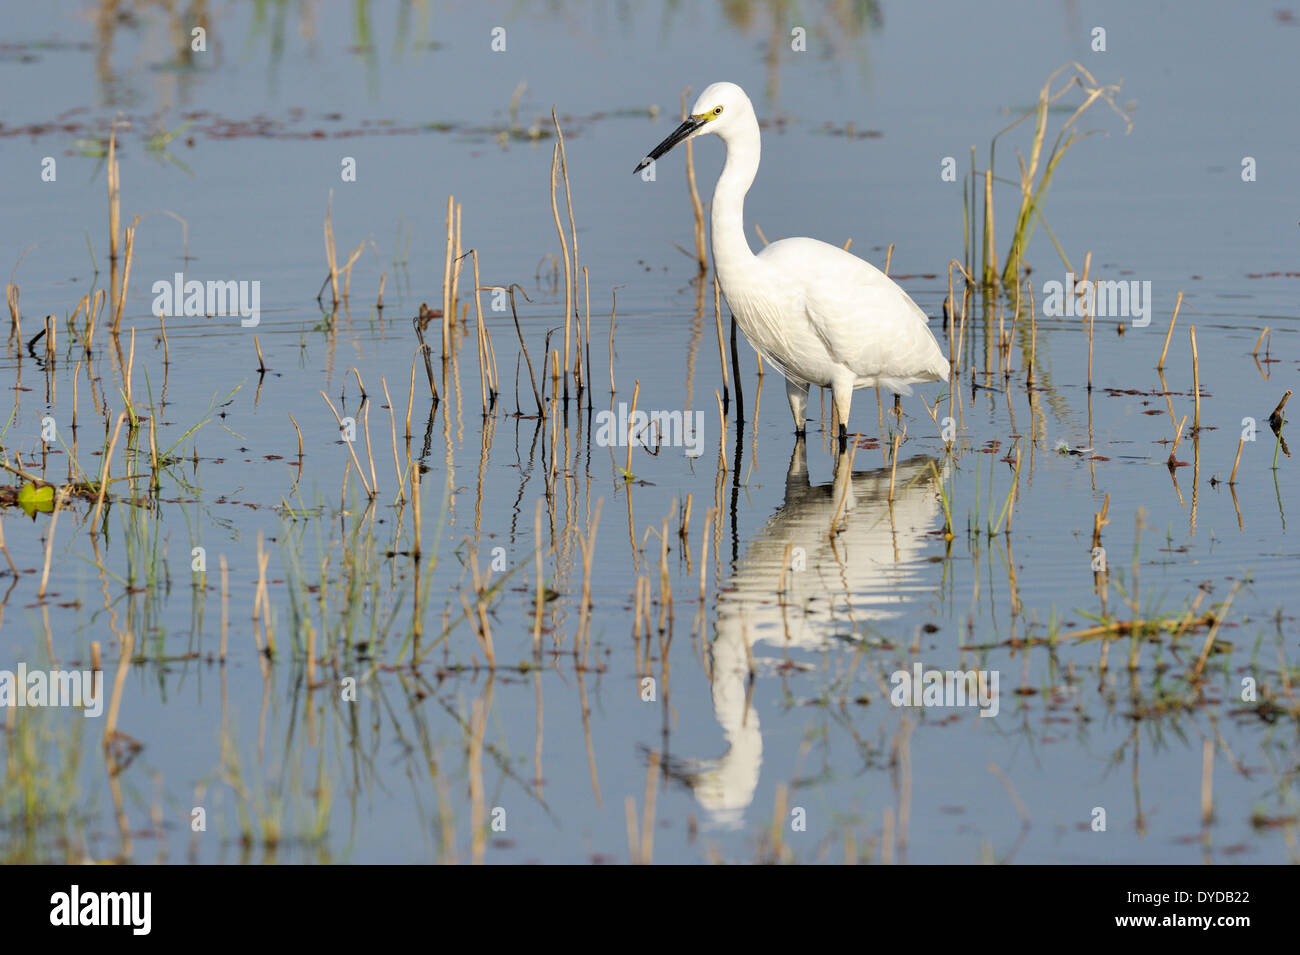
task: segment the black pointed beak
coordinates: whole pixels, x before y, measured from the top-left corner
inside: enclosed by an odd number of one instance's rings
[[[655,147],[648,154],[634,169],[634,174],[638,173],[652,162],[668,152],[678,144],[688,138],[706,123],[706,119],[689,117],[667,137]]]

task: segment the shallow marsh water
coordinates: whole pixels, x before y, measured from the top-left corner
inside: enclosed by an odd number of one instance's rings
[[[58,484],[69,478],[74,386],[79,467],[97,473],[106,425],[124,408],[124,357],[143,425],[116,449],[117,484],[96,529],[92,501],[71,499],[54,524],[47,595],[38,595],[52,519],[6,506],[0,518],[19,575],[0,570],[0,667],[85,667],[99,641],[110,693],[129,632],[114,745],[105,759],[102,721],[62,709],[8,711],[0,843],[9,861],[582,861],[1279,862],[1296,859],[1297,656],[1294,458],[1280,452],[1266,418],[1295,380],[1298,131],[1291,117],[1300,29],[1274,11],[1075,5],[1010,6],[993,18],[953,5],[862,4],[807,15],[808,51],[788,49],[800,14],[780,5],[235,5],[208,23],[208,53],[174,54],[189,25],[134,6],[106,25],[93,4],[55,3],[8,10],[0,63],[0,187],[23,324],[0,360],[15,412],[2,440],[6,461]],[[1042,285],[1067,273],[1043,226],[1028,250],[1038,311],[1016,323],[1008,379],[996,343],[1015,302],[971,298],[957,386],[917,389],[957,426],[952,454],[918,398],[908,399],[890,506],[892,419],[868,391],[855,395],[853,461],[836,464],[824,421],[796,444],[780,380],[741,343],[745,422],[720,429],[712,287],[689,258],[692,222],[680,149],[645,183],[631,166],[674,125],[681,86],[729,78],[747,87],[766,125],[763,165],[745,212],[771,238],[810,233],[884,264],[927,312],[941,341],[947,262],[963,258],[961,178],[1058,66],[1075,59],[1120,92],[1134,125],[1094,108],[1081,126],[1101,130],[1062,159],[1043,214],[1078,274],[1151,283],[1151,323],[1097,319],[1089,391],[1087,325],[1043,313]],[[462,202],[462,247],[477,249],[483,287],[520,283],[519,323],[538,371],[565,310],[550,187],[552,103],[564,126],[581,264],[590,270],[592,401],[537,417],[510,314],[482,297],[503,391],[486,422],[480,404],[468,267],[449,395],[433,413],[410,319],[441,300],[447,194]],[[99,153],[118,114],[123,223],[141,215],[120,337],[98,328],[90,362],[67,318],[83,295],[108,285],[106,161]],[[261,322],[173,317],[160,338],[151,285],[180,271],[200,280],[260,281]],[[633,449],[596,445],[597,414],[633,400],[642,409],[703,413],[703,454]],[[892,706],[891,675],[923,666],[998,672],[998,710]],[[325,270],[322,227],[330,194],[339,256],[366,242],[337,313],[315,303]],[[323,393],[370,434],[379,495],[370,504]],[[422,464],[422,559],[412,558],[413,508],[395,503],[411,398],[411,455]],[[1202,430],[1167,462],[1178,421],[1194,414],[1189,326],[1197,326]],[[1177,633],[1081,637],[1102,616],[1168,620]],[[474,568],[487,579],[495,674],[474,634]],[[704,201],[721,164],[722,144],[704,139],[694,151]],[[600,507],[591,547],[589,644],[580,653],[585,540]],[[1108,496],[1107,576],[1094,573],[1093,525]],[[55,361],[26,345],[49,313],[60,319]],[[1017,189],[999,184],[997,251],[1004,256]],[[177,453],[150,491],[149,418],[161,447]],[[533,653],[539,543],[545,576],[539,663]],[[1162,379],[1154,369],[1178,292],[1184,295]],[[258,654],[268,615],[251,620],[264,579],[274,657]],[[1015,177],[1014,135],[999,142],[998,174]],[[611,397],[608,356],[612,286],[619,287]],[[1244,418],[1258,430],[1228,486]],[[1108,52],[1090,50],[1093,26],[1106,27]],[[192,548],[205,548],[207,573],[191,572]],[[193,807],[205,808],[207,831],[191,832]],[[51,416],[63,443],[41,440]]]

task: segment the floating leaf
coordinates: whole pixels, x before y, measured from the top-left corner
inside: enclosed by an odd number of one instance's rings
[[[19,491],[18,499],[20,504],[30,503],[34,506],[52,505],[54,494],[53,487],[46,485],[38,488],[34,483],[28,482]]]
[[[52,486],[44,485],[38,488],[33,482],[29,482],[20,488],[18,495],[17,502],[27,515],[34,518],[36,511],[48,512],[53,510],[54,490]]]

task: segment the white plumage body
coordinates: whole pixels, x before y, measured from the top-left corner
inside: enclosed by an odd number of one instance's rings
[[[761,284],[728,282],[722,271],[718,275],[730,309],[751,345],[795,384],[831,387],[836,380],[852,376],[852,388],[881,387],[910,396],[913,383],[947,380],[950,366],[927,324],[927,317],[899,285],[869,263],[840,248],[818,240],[800,237],[780,240],[765,247],[755,258],[764,265]]]

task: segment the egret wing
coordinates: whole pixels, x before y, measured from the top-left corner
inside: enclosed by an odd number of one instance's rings
[[[760,255],[803,289],[804,318],[832,356],[860,378],[875,379],[895,390],[909,393],[908,380],[937,380],[948,376],[948,363],[929,328],[927,316],[897,283],[867,262],[835,246],[812,239],[785,239],[767,246]]]

